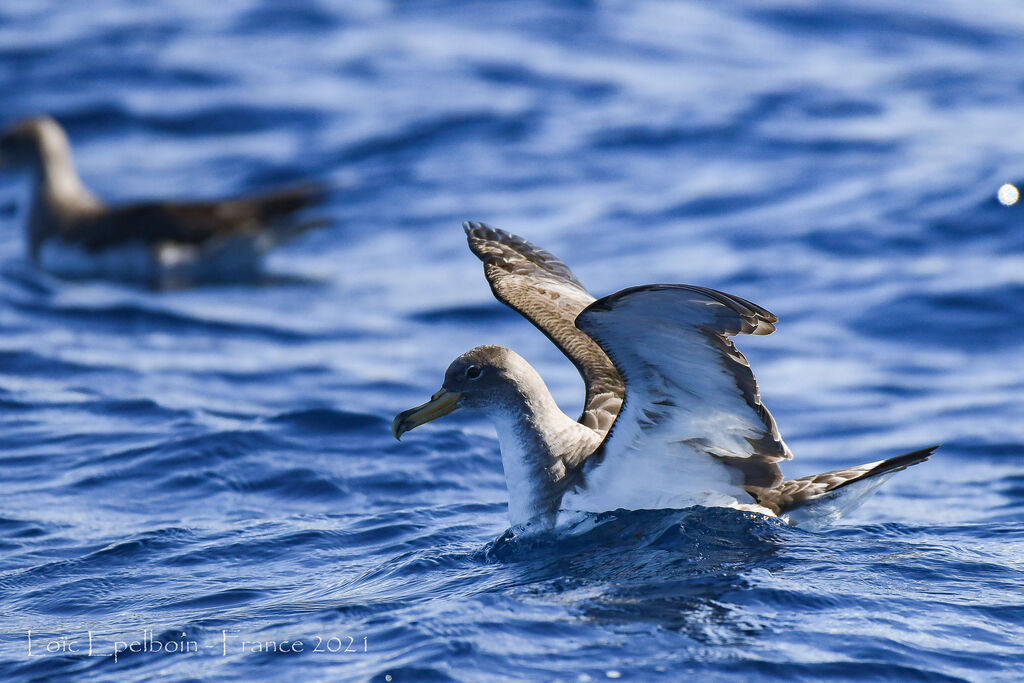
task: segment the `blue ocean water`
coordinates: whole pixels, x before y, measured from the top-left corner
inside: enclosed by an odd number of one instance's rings
[[[104,198],[214,197],[315,177],[331,184],[330,224],[273,255],[267,284],[154,292],[101,283],[66,283],[33,271],[24,261],[24,182],[0,179],[0,678],[372,680],[1019,680],[1024,664],[1024,347],[1024,208],[995,200],[1004,182],[1024,187],[1024,7],[1018,3],[754,2],[423,2],[14,2],[0,4],[0,122],[47,111],[67,126],[85,182]],[[816,534],[727,509],[615,512],[588,519],[567,536],[523,540],[508,536],[503,474],[491,426],[457,415],[393,441],[389,420],[434,392],[450,359],[479,343],[510,345],[536,366],[568,413],[580,410],[583,389],[574,369],[538,331],[493,300],[458,225],[480,219],[524,236],[561,256],[597,296],[634,284],[689,281],[738,294],[771,309],[782,321],[773,336],[739,339],[796,459],[784,469],[790,478],[944,443],[932,461],[897,476],[847,522]]]

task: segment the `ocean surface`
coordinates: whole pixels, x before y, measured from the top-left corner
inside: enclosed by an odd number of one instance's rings
[[[324,227],[274,253],[261,282],[159,292],[100,282],[64,282],[31,269],[24,257],[25,178],[0,177],[0,679],[489,681],[818,680],[1016,681],[1024,666],[1024,207],[996,201],[1003,183],[1024,187],[1024,6],[1017,2],[726,2],[265,2],[226,0],[148,3],[17,0],[0,4],[0,123],[47,111],[67,126],[84,182],[106,200],[216,197],[316,178],[332,187]],[[817,534],[723,508],[614,512],[592,517],[565,535],[527,539],[507,534],[506,492],[495,433],[488,423],[458,414],[393,440],[390,419],[435,392],[451,359],[479,343],[511,346],[536,366],[569,414],[581,409],[582,385],[571,364],[529,323],[494,301],[459,226],[470,218],[522,235],[562,257],[596,296],[652,281],[701,284],[746,297],[780,316],[775,335],[738,340],[796,458],[783,468],[791,478],[943,443],[933,460],[898,475],[849,520]]]

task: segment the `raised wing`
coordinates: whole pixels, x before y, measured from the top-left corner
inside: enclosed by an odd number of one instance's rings
[[[679,482],[651,482],[651,478],[688,477],[687,488],[745,491],[754,495],[783,481],[777,462],[792,457],[769,411],[762,405],[756,380],[747,362],[728,337],[738,334],[770,334],[778,318],[752,302],[711,289],[685,285],[652,285],[627,289],[591,303],[576,319],[576,326],[595,340],[612,360],[626,383],[625,402],[612,431],[587,464],[606,489],[628,485],[634,495],[658,498],[644,486],[662,491],[679,490]]]
[[[594,299],[566,266],[551,254],[512,234],[475,222],[466,222],[464,226],[471,251],[484,263],[484,272],[495,297],[524,316],[547,336],[572,362],[582,375],[586,389],[584,409],[579,421],[604,436],[611,429],[626,391],[618,371],[601,348],[574,325],[574,320]]]
[[[195,202],[142,202],[111,207],[105,211],[92,213],[72,222],[65,231],[65,239],[78,242],[90,249],[99,249],[134,241],[150,243],[169,242],[188,244],[199,244],[215,238],[266,229],[283,228],[288,216],[323,199],[323,190],[314,184],[226,200]]]

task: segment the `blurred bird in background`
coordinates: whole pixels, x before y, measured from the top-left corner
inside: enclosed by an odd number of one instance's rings
[[[326,194],[323,186],[307,184],[234,198],[189,202],[155,200],[108,206],[84,186],[75,169],[69,139],[61,126],[49,115],[20,120],[0,132],[0,170],[30,172],[33,176],[33,189],[25,225],[29,258],[34,264],[55,275],[70,279],[109,279],[162,288],[209,283],[251,281],[261,274],[264,253],[312,228],[328,224],[324,219],[302,219],[297,213],[324,200]]]

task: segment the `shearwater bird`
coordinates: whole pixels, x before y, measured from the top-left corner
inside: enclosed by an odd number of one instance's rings
[[[483,262],[485,275],[496,298],[518,311],[548,336],[579,370],[587,387],[583,415],[576,421],[560,410],[539,374],[516,352],[500,346],[480,346],[461,355],[448,367],[441,389],[425,404],[398,414],[391,425],[395,437],[460,408],[480,412],[496,425],[509,497],[511,524],[543,528],[554,526],[559,510],[599,512],[621,509],[682,508],[695,505],[733,507],[776,517],[795,525],[816,528],[836,520],[853,509],[894,473],[928,459],[937,446],[876,462],[784,481],[778,462],[793,457],[762,399],[752,370],[730,338],[738,334],[767,335],[775,330],[776,315],[742,298],[704,287],[671,283],[631,287],[596,300],[559,259],[515,235],[472,221],[464,225],[472,252]]]
[[[193,202],[149,201],[107,206],[84,186],[76,171],[68,138],[61,126],[49,115],[19,120],[0,132],[0,168],[31,171],[34,184],[26,225],[29,260],[53,274],[71,279],[102,278],[162,286],[248,279],[259,273],[265,251],[325,222],[321,220],[296,220],[293,213],[323,200],[323,189],[311,184],[235,198]]]

